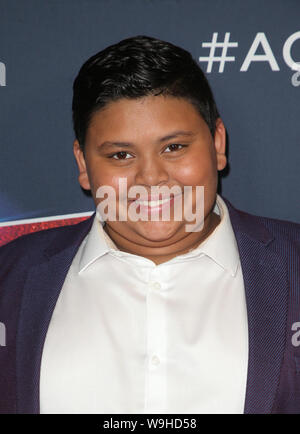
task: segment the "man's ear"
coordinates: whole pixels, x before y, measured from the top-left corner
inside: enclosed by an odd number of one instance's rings
[[[223,121],[219,117],[216,122],[216,126],[214,139],[214,143],[216,152],[217,164],[217,170],[219,171],[223,170],[226,166],[227,162],[227,159],[225,154],[226,150],[226,130]]]
[[[82,188],[86,190],[90,190],[91,189],[87,171],[86,166],[86,164],[84,156],[79,144],[78,140],[75,140],[73,146],[73,150],[74,154],[77,164],[79,172],[78,180]]]

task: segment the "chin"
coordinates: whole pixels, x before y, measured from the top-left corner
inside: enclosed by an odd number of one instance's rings
[[[177,233],[180,227],[179,222],[152,222],[141,222],[137,228],[136,227],[136,232],[141,236],[146,239],[150,241],[164,241],[169,239]]]

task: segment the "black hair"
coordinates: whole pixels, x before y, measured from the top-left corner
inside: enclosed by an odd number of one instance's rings
[[[177,97],[186,99],[194,105],[209,127],[212,136],[214,136],[216,125],[216,121],[219,116],[212,92],[204,73],[189,52],[168,42],[145,36],[138,36],[126,39],[101,51],[90,58],[83,64],[73,84],[73,100],[72,107],[74,132],[82,150],[84,151],[85,137],[92,115],[110,102],[125,98],[135,99],[151,95],[161,95]]]

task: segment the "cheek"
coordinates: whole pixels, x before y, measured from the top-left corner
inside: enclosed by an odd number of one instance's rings
[[[174,177],[180,184],[188,186],[205,185],[209,184],[217,176],[217,172],[216,165],[214,161],[211,157],[207,155],[203,155],[202,158],[194,158],[185,164],[180,167],[177,167],[176,172],[174,172]]]
[[[101,186],[111,186],[117,189],[118,183],[120,176],[117,176],[103,164],[94,164],[91,168],[90,170],[89,177],[93,185],[94,189],[96,189],[100,187]]]
[[[125,174],[121,175],[119,174],[117,175],[110,173],[110,171],[99,170],[97,175],[94,177],[93,182],[94,192],[96,192],[99,187],[106,186],[112,187],[115,192],[117,200],[121,195],[121,198],[126,197],[129,189],[134,184],[133,179],[134,181],[134,176],[125,176]]]

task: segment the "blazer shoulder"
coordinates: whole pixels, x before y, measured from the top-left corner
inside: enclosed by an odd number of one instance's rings
[[[249,234],[254,238],[258,238],[263,241],[267,241],[273,239],[280,243],[287,243],[294,246],[299,252],[300,248],[300,224],[286,220],[278,219],[262,216],[255,215],[235,208],[227,199],[224,199],[228,207],[231,220],[233,224],[234,228],[241,230]]]
[[[260,220],[271,233],[278,238],[286,239],[288,241],[298,244],[298,247],[300,247],[300,224],[298,223],[285,220],[275,219],[274,218],[260,217]]]
[[[29,264],[40,260],[41,256],[46,248],[53,243],[58,243],[66,241],[66,244],[73,238],[77,237],[78,233],[85,233],[90,225],[92,217],[91,217],[77,224],[63,226],[42,230],[21,236],[0,247],[0,257],[1,269],[6,268],[16,264],[20,260]]]

